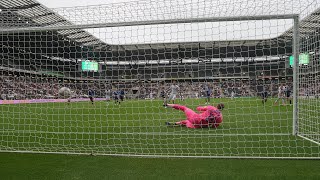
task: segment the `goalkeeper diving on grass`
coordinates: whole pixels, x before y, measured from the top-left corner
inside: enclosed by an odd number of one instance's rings
[[[179,121],[174,123],[166,122],[167,127],[168,126],[185,126],[189,128],[207,128],[209,127],[216,128],[222,123],[223,119],[222,113],[221,112],[224,108],[224,104],[218,104],[216,107],[212,106],[208,106],[200,107],[202,106],[197,107],[197,111],[201,112],[199,114],[190,109],[185,106],[180,105],[176,104],[168,104],[165,106],[173,108],[177,110],[180,110],[184,112],[187,118],[186,120]]]

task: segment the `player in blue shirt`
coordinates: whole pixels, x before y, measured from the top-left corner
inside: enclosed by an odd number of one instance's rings
[[[268,96],[268,91],[267,90],[268,88],[264,86],[263,89],[262,93],[261,91],[262,104],[265,104],[267,102]]]
[[[114,91],[113,93],[113,97],[115,101],[115,104],[120,104],[120,100],[119,102],[120,96],[119,98],[120,94],[120,91]]]
[[[89,97],[92,104],[93,106],[94,102],[94,98],[95,92],[91,89],[89,89],[88,94]]]
[[[120,90],[119,95],[121,101],[125,101],[124,100],[125,93],[124,90]],[[120,102],[119,103],[120,105]]]

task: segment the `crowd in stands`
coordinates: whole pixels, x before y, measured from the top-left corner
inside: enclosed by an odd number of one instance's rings
[[[233,93],[234,97],[250,97],[259,96],[263,91],[267,91],[270,96],[277,96],[278,90],[279,85],[284,84],[292,88],[292,82],[285,80],[281,81],[277,80],[262,80],[258,81],[245,79],[239,80],[229,79],[231,80],[225,80],[217,82],[179,82],[177,83],[180,88],[181,95],[185,98],[200,98],[206,95],[205,88],[206,84],[210,88],[212,93],[212,97],[218,98],[225,97],[231,97]],[[161,91],[165,90],[168,95],[171,83],[167,83],[163,86],[162,83],[149,83],[135,88],[140,90],[140,98],[155,98],[160,96]]]
[[[0,76],[0,81],[2,82],[0,85],[0,99],[5,100],[10,100],[17,99],[21,100],[28,99],[51,99],[58,98],[58,92],[61,87],[68,87],[72,90],[74,98],[79,98],[87,95],[87,91],[89,88],[96,89],[100,88],[97,86],[92,86],[93,83],[90,84],[86,83],[72,83],[67,80],[64,80],[56,78],[37,77],[33,76]]]
[[[56,79],[51,79],[51,80],[43,78],[28,77],[22,76],[0,76],[0,81],[2,82],[0,85],[0,89],[1,99],[28,99],[49,98],[54,97],[54,95],[58,93],[57,92],[59,88],[58,80]]]
[[[15,76],[0,76],[0,97],[2,100],[15,99],[49,99],[58,98],[58,92],[61,87],[69,87],[73,93],[73,98],[87,97],[88,90],[93,88],[96,97],[105,97],[107,91],[112,92],[120,90],[124,90],[128,99],[154,99],[159,98],[162,91],[165,91],[168,95],[170,92],[171,81],[152,82],[148,81],[132,82],[115,82],[79,81],[55,78],[51,77],[51,78],[32,76]],[[259,96],[262,91],[267,91],[270,96],[277,96],[279,84],[284,84],[292,88],[292,81],[283,79],[284,80],[262,80],[234,79],[215,81],[202,82],[189,80],[176,82],[180,88],[180,92],[179,96],[183,96],[185,98],[200,98],[205,96],[205,92],[204,87],[207,86],[211,89],[212,97],[218,98],[223,97],[231,97],[232,93],[236,97],[250,97]],[[320,93],[320,86],[315,84],[300,87],[300,95],[307,95],[311,96]]]

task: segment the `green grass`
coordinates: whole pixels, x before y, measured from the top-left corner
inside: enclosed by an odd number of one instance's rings
[[[87,102],[72,103],[71,105],[60,103],[7,105],[0,106],[0,151],[46,152],[100,154],[167,156],[226,156],[269,157],[320,157],[320,150],[319,145],[296,136],[292,136],[292,106],[273,106],[273,100],[269,100],[266,105],[262,105],[260,99],[251,98],[231,99],[213,99],[215,103],[224,102],[227,108],[223,111],[224,123],[216,129],[188,129],[184,127],[169,128],[163,124],[167,121],[177,121],[185,118],[183,113],[172,109],[166,109],[162,107],[161,101],[126,101],[119,106],[112,103],[96,102],[94,106]],[[320,173],[320,164],[318,160],[273,160],[239,159],[202,159],[168,158],[140,158],[101,156],[4,153],[0,153],[0,179],[183,179],[256,179],[319,179]],[[300,122],[302,127],[308,133],[319,130],[319,112],[314,108],[317,104],[310,105],[312,100],[306,100],[302,103],[301,110],[309,110],[303,115],[308,121]],[[204,105],[202,100],[191,99],[178,103],[185,104],[194,109],[199,105]],[[308,137],[316,138],[316,134]]]
[[[163,179],[167,180],[174,179],[217,179],[221,180],[240,179],[246,180],[251,179],[275,179],[279,180],[284,179],[290,180],[299,179],[307,180],[312,179],[316,180],[320,178],[320,164],[319,160],[278,160],[236,159],[206,159],[160,158],[134,158],[101,156],[93,156],[59,155],[0,153],[0,174],[1,180],[14,179],[22,180],[27,179],[34,180],[57,179],[61,180],[84,179],[108,179],[135,180]]]
[[[292,106],[274,106],[270,100],[266,105],[262,105],[260,99],[250,98],[232,99],[215,99],[214,102],[224,102],[227,108],[223,111],[224,123],[218,129],[188,129],[184,127],[169,128],[164,125],[166,121],[176,121],[185,119],[184,113],[171,109],[163,109],[161,101],[126,101],[119,106],[112,103],[98,102],[93,106],[87,102],[72,103],[71,105],[64,103],[26,104],[0,106],[0,136],[1,140],[0,147],[2,151],[62,152],[77,153],[112,154],[155,155],[188,156],[254,156],[261,157],[265,156],[272,157],[286,156],[293,157],[307,157],[314,156],[319,157],[319,146],[314,143],[292,135]],[[194,109],[199,105],[203,104],[203,100],[190,99],[179,103],[185,104]]]

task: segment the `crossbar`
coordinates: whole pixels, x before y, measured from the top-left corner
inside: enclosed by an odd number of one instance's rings
[[[288,14],[284,15],[272,15],[250,16],[241,16],[219,17],[201,18],[179,19],[158,20],[142,21],[123,22],[109,23],[104,23],[84,24],[74,25],[56,26],[34,27],[14,28],[4,29],[0,29],[0,33],[6,34],[7,33],[33,32],[50,31],[64,30],[77,29],[84,29],[99,28],[122,27],[135,26],[148,25],[169,24],[192,23],[216,22],[237,21],[261,20],[282,19],[294,19],[300,16],[297,14]]]

